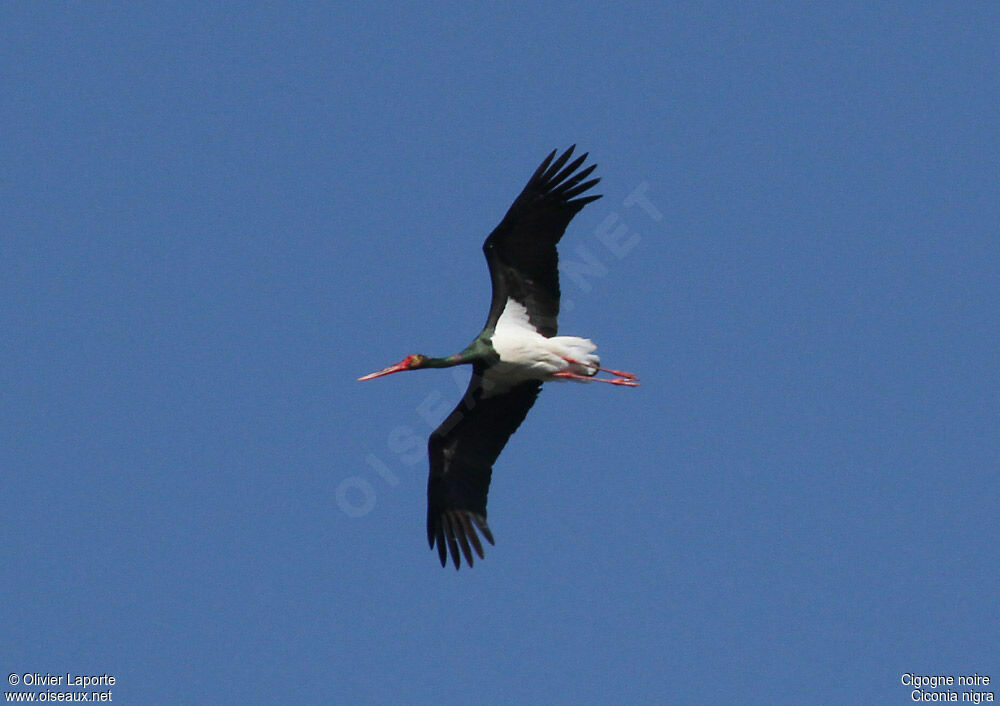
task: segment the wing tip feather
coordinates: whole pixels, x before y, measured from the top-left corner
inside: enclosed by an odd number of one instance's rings
[[[466,510],[446,510],[428,518],[428,539],[431,550],[437,547],[439,559],[443,568],[447,565],[449,556],[457,571],[461,566],[463,556],[470,569],[474,564],[474,554],[485,560],[485,552],[476,530],[492,545],[496,543],[483,515]]]
[[[598,180],[589,181],[586,186],[576,186],[584,179],[591,174],[598,165],[594,163],[581,169],[589,155],[588,151],[567,164],[577,145],[573,144],[562,153],[558,155],[558,149],[551,151],[529,180],[525,188],[526,193],[536,190],[542,195],[548,195],[566,203],[570,203],[570,199],[592,187]]]

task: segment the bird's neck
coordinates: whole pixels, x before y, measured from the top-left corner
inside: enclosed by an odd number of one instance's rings
[[[471,361],[463,358],[461,353],[442,358],[426,357],[420,367],[427,368],[445,368],[460,365]]]
[[[427,357],[421,367],[434,368],[443,368],[466,364],[470,364],[476,361],[487,357],[492,349],[488,340],[484,340],[482,336],[479,336],[462,351],[453,355],[442,358],[437,358]]]

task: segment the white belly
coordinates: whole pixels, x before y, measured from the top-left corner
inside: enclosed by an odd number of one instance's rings
[[[601,359],[593,353],[597,347],[590,339],[568,336],[544,337],[530,324],[526,308],[514,300],[509,298],[498,320],[491,340],[493,347],[500,359],[499,363],[487,370],[484,381],[487,395],[501,393],[513,385],[528,380],[551,380],[553,373],[567,371],[580,375],[594,376]],[[564,358],[569,358],[583,365],[572,364]]]

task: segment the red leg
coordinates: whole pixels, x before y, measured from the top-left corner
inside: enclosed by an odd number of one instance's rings
[[[583,381],[584,382],[600,382],[618,385],[636,387],[640,384],[637,380],[633,379],[617,377],[608,379],[576,374],[563,371],[563,372],[552,373],[552,377]]]
[[[618,377],[633,380],[637,380],[638,378],[636,374],[618,370],[608,369],[598,366],[591,366],[566,356],[559,356],[568,362],[585,368],[596,368],[597,371],[603,371]]]
[[[600,371],[607,372],[613,375],[628,379],[638,379],[636,374],[631,373],[612,369],[607,369],[600,367],[596,368]]]

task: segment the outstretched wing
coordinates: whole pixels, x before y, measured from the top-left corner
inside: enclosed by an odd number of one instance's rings
[[[490,270],[493,292],[491,307],[486,329],[493,329],[510,297],[527,308],[529,321],[540,334],[549,337],[556,335],[560,293],[559,286],[557,245],[572,217],[588,203],[597,199],[600,195],[580,196],[597,183],[599,179],[583,181],[595,168],[595,164],[576,172],[588,155],[584,154],[566,165],[574,150],[575,144],[557,158],[555,150],[542,162],[499,224],[485,241],[483,248]]]
[[[493,465],[509,438],[520,425],[537,397],[542,383],[530,381],[519,384],[500,394],[486,396],[482,383],[481,368],[477,365],[462,401],[429,438],[430,474],[428,484],[428,511],[427,526],[428,540],[432,550],[436,543],[442,566],[446,564],[449,550],[456,569],[461,565],[460,548],[470,568],[473,564],[472,549],[483,559],[483,549],[477,531],[492,545],[494,541],[486,520],[486,505]]]

